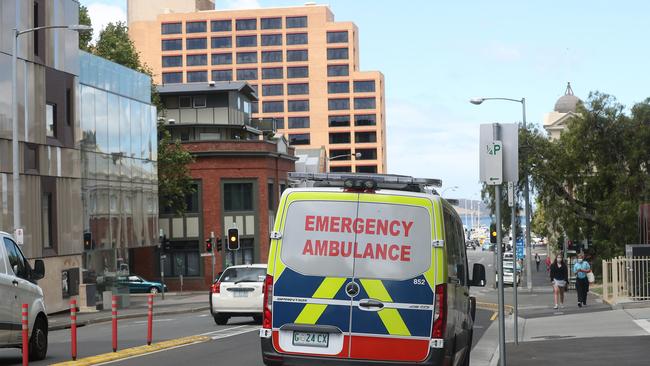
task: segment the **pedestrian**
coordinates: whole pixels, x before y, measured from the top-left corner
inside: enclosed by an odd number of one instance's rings
[[[551,256],[547,255],[545,260],[546,268],[546,272],[548,273],[550,271],[551,261],[550,257]]]
[[[553,286],[554,294],[554,309],[558,309],[558,305],[563,308],[564,298],[564,294],[566,287],[568,279],[568,269],[566,264],[563,259],[563,255],[557,253],[556,260],[550,267],[550,278]]]
[[[577,257],[577,262],[574,264],[573,271],[576,275],[576,289],[578,300],[578,307],[586,306],[587,295],[589,290],[589,286],[588,273],[592,271],[589,264],[584,258],[584,254],[580,253]]]
[[[538,254],[539,253],[535,253],[535,258],[536,268],[537,272],[539,272],[539,268],[541,260]]]

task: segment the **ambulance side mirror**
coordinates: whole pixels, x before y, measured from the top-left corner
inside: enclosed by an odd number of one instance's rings
[[[472,280],[470,282],[470,286],[483,287],[485,286],[486,282],[486,272],[485,268],[482,264],[476,263],[473,266],[472,276]]]

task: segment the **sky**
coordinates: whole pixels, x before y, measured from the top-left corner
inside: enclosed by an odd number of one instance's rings
[[[567,82],[571,82],[575,95],[584,100],[592,90],[614,95],[627,108],[650,97],[650,49],[647,45],[650,34],[647,17],[650,12],[650,2],[626,0],[614,2],[601,0],[494,1],[372,0],[329,0],[329,4],[337,21],[352,21],[359,27],[361,71],[378,70],[385,74],[386,87],[387,141],[388,173],[443,179],[444,197],[478,199],[480,193],[479,172],[479,125],[483,123],[514,123],[523,120],[520,103],[490,101],[478,106],[468,103],[471,97],[503,97],[516,99],[527,98],[527,123],[541,126],[544,115],[552,110],[557,99],[564,94]],[[111,21],[126,20],[126,0],[80,0],[88,8],[96,30]],[[217,0],[217,9],[287,6],[303,5],[305,1],[281,0]]]

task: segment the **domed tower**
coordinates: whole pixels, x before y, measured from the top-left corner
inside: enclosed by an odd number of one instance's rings
[[[566,121],[576,114],[577,116],[577,107],[581,100],[575,96],[569,81],[566,88],[565,94],[559,98],[555,104],[553,112],[547,113],[544,118],[544,128],[549,134],[551,139],[557,139],[566,127]]]

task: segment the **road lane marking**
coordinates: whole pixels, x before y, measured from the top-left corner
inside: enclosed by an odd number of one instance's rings
[[[248,325],[239,325],[241,326],[237,326],[225,328],[214,331],[207,332],[205,333],[199,334],[199,336],[209,336],[213,334],[229,331],[245,327],[250,326]]]
[[[499,313],[496,310],[491,317],[490,320],[491,321],[497,320],[496,319]]]
[[[636,324],[647,332],[650,333],[650,319],[636,319],[638,320],[634,320],[634,321]]]
[[[232,333],[230,333],[224,332],[224,333],[213,336],[212,339],[213,340],[221,339],[231,337],[238,335],[243,334],[254,331],[256,331],[261,327],[257,326],[247,326],[247,328],[238,330]]]

